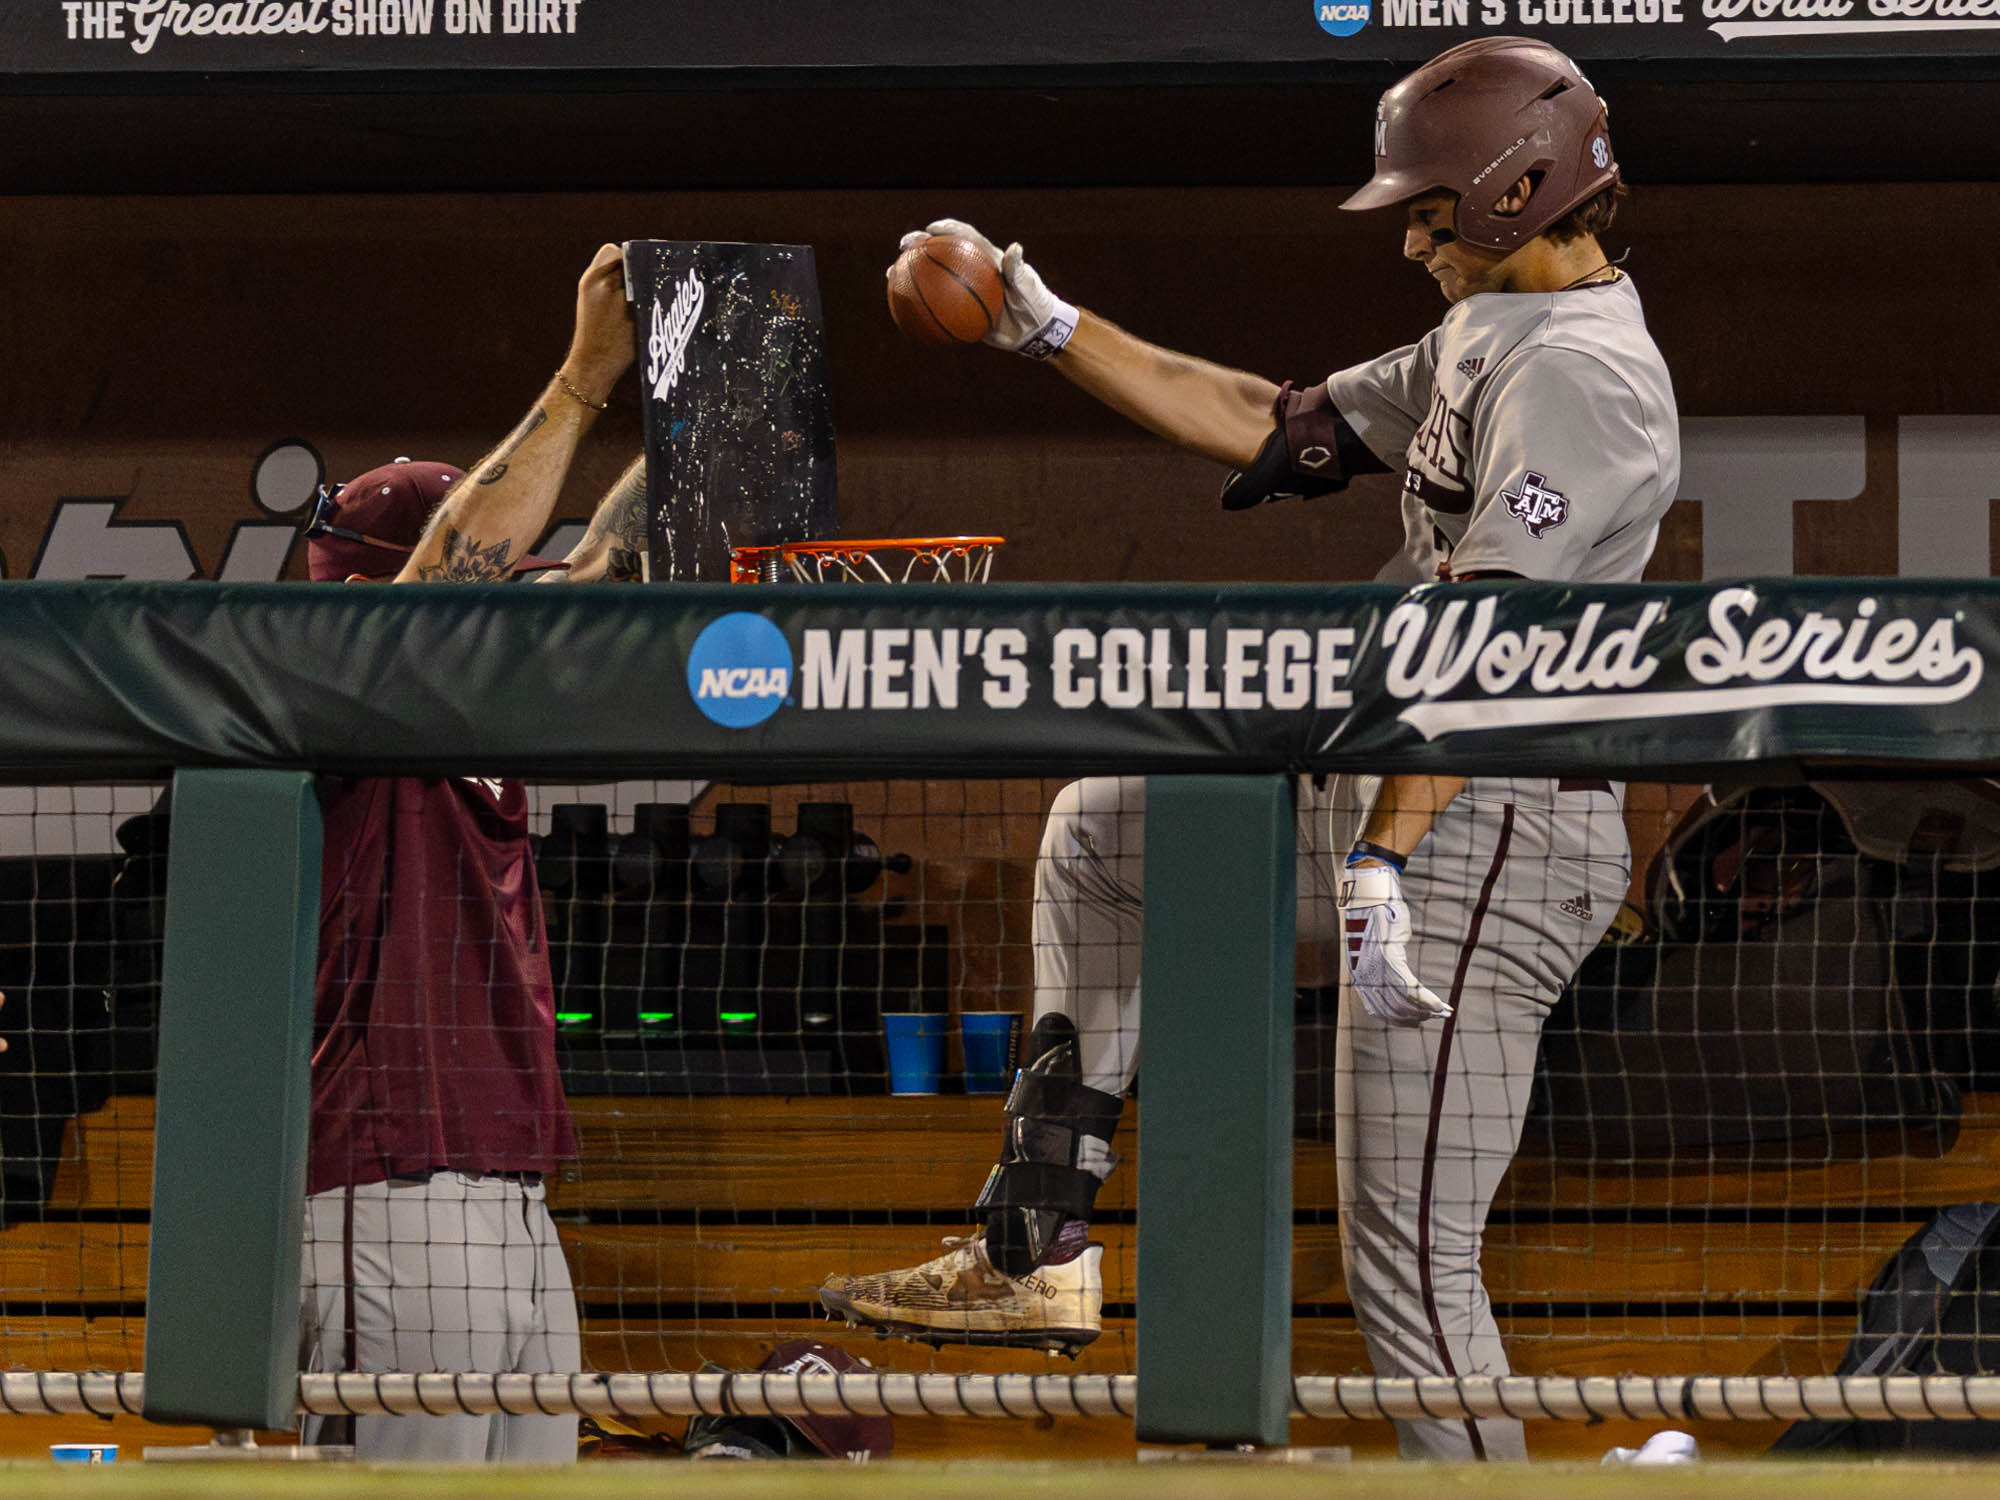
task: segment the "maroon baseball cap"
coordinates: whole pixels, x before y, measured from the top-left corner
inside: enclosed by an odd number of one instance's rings
[[[463,471],[449,464],[399,458],[320,493],[305,531],[310,578],[316,581],[343,581],[352,576],[379,578],[396,574],[420,539],[427,521],[453,485],[465,477]],[[526,555],[512,568],[515,573],[568,566],[563,562]]]

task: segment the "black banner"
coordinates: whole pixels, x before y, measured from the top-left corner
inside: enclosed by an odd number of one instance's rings
[[[1762,580],[1734,584],[1578,587],[1471,583],[1401,592],[1379,586],[676,586],[672,587],[13,584],[0,591],[0,781],[154,777],[175,766],[263,766],[375,772],[514,774],[578,780],[659,774],[781,780],[851,777],[1364,770],[1693,779],[1834,764],[1937,770],[2000,767],[2000,688],[1985,681],[2000,646],[2000,583],[1915,587],[1888,580]]]
[[[862,74],[914,70],[962,74],[1152,68],[1222,72],[1287,65],[1380,62],[1414,64],[1461,40],[1500,33],[1539,35],[1584,60],[1848,58],[1991,55],[2000,50],[2000,0],[1151,0],[1099,0],[1017,0],[1002,11],[913,0],[808,6],[781,0],[432,0],[7,0],[0,7],[0,73],[186,73],[444,70],[652,71],[690,77],[725,73]]]

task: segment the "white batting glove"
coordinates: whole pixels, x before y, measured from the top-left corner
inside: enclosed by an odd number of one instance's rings
[[[899,248],[905,248],[926,234],[964,237],[985,251],[1002,277],[1005,303],[993,327],[982,342],[1039,360],[1051,358],[1064,347],[1078,324],[1078,310],[1052,293],[1026,259],[1018,241],[1002,251],[971,224],[949,218],[931,222],[924,231],[914,231],[904,236]]]
[[[1362,1003],[1372,1016],[1392,1024],[1411,1026],[1451,1015],[1451,1007],[1417,979],[1406,958],[1410,931],[1407,903],[1402,895],[1398,870],[1387,864],[1348,865],[1339,876],[1339,905],[1350,973]]]

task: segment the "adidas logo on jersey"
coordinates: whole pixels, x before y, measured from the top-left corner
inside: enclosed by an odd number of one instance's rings
[[[1458,363],[1456,368],[1459,373],[1469,378],[1477,378],[1482,371],[1485,361],[1483,357],[1464,359]]]
[[[1559,903],[1560,910],[1581,920],[1589,920],[1594,916],[1589,894],[1585,892],[1577,897],[1565,900]]]

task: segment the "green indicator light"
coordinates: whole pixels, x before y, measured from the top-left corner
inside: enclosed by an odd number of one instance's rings
[[[752,1012],[736,1012],[734,1013],[720,1013],[719,1019],[726,1023],[738,1023],[755,1021],[758,1013]]]
[[[639,1019],[643,1022],[661,1022],[674,1019],[676,1012],[640,1012]]]
[[[594,1013],[576,1012],[564,1013],[558,1012],[555,1018],[559,1023],[567,1024],[591,1021],[595,1019]]]

